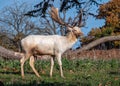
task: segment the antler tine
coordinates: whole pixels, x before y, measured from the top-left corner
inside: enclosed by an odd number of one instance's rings
[[[51,8],[50,14],[52,19],[58,23],[64,26],[67,26],[72,27],[70,26],[64,22],[63,22],[59,16],[58,8],[52,7]]]
[[[78,27],[81,27],[82,25],[82,14],[83,16],[82,8],[80,11],[78,23]]]
[[[76,26],[81,27],[82,25],[81,26],[82,21],[82,17],[83,13],[82,14],[82,9],[81,9],[78,15],[74,18],[73,22],[73,26]]]

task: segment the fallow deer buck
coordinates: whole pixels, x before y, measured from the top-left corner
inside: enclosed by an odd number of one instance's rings
[[[51,7],[51,9],[50,14],[52,19],[58,23],[64,26],[66,26],[69,31],[67,35],[66,36],[54,35],[47,35],[49,36],[41,35],[30,35],[23,39],[21,41],[22,48],[23,48],[25,52],[25,56],[21,58],[20,63],[21,61],[21,74],[24,79],[24,67],[23,69],[25,61],[29,59],[30,57],[30,59],[29,63],[32,69],[38,77],[40,77],[39,73],[36,70],[34,66],[34,60],[35,62],[34,57],[37,55],[50,55],[51,57],[51,62],[50,77],[52,77],[53,68],[54,64],[54,58],[57,58],[58,63],[60,67],[60,71],[61,77],[64,77],[62,67],[61,56],[66,50],[70,49],[77,40],[78,37],[83,34],[80,29],[79,26],[80,28],[80,22],[82,21],[80,21],[76,24],[73,25],[77,25],[78,23],[78,27],[76,26],[71,26],[61,20],[60,16],[59,18],[58,10],[57,8]],[[79,20],[81,20],[81,16],[79,16],[80,19]]]

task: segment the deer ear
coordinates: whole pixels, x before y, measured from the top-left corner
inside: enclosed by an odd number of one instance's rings
[[[70,31],[74,30],[70,27],[68,27],[66,28]]]

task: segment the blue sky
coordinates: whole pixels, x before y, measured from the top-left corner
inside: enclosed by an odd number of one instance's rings
[[[34,6],[37,2],[38,4],[39,0],[0,0],[0,10],[7,6],[11,6],[14,2],[23,3],[21,2],[26,2],[31,5]]]

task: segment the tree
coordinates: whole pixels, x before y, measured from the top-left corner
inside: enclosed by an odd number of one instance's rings
[[[109,1],[109,2],[105,4],[100,6],[99,11],[99,13],[98,18],[102,19],[106,19],[104,20],[106,21],[105,26],[109,27],[107,26],[112,27],[114,27],[115,30],[116,28],[119,32],[120,26],[120,12],[119,8],[120,10],[120,5],[119,0],[113,0]]]
[[[91,10],[92,6],[97,6],[101,4],[97,3],[102,0],[94,1],[96,0],[62,0],[58,1],[54,0],[41,0],[39,3],[34,6],[35,7],[34,10],[28,11],[25,15],[34,17],[38,17],[39,16],[42,21],[45,21],[43,22],[47,25],[44,25],[44,28],[42,30],[45,32],[50,31],[55,33],[52,34],[58,34],[58,33],[62,35],[65,35],[66,33],[66,28],[59,25],[52,21],[51,17],[49,15],[49,10],[53,5],[54,7],[56,3],[60,3],[58,7],[60,12],[61,12],[60,15],[62,15],[62,19],[63,21],[69,23],[67,24],[72,24],[74,22],[78,23],[77,22],[79,21],[77,17],[75,17],[79,14],[80,15],[81,13],[82,17],[83,25],[82,23],[83,27],[85,24],[86,18],[87,20],[88,15],[93,15],[93,13],[91,13],[90,8]],[[70,10],[74,10],[75,12],[73,16],[67,16],[67,14],[69,11]],[[63,14],[63,15],[61,14],[62,12]],[[82,10],[82,14],[81,12]],[[51,21],[53,22],[50,22]]]
[[[33,23],[35,22],[32,22],[30,17],[26,16],[23,15],[29,10],[29,9],[27,5],[26,4],[26,3],[19,4],[15,3],[13,4],[15,5],[8,7],[7,7],[1,11],[0,22],[0,32],[3,34],[0,34],[1,40],[1,45],[7,48],[17,50],[17,51],[20,50],[20,40],[25,36],[31,34],[36,33],[35,27],[36,28],[38,27]]]
[[[90,39],[86,39],[89,37],[83,39],[82,42],[83,40],[83,46],[85,42],[86,44],[86,42],[89,43],[92,41],[90,40],[95,40],[105,36],[115,36],[120,35],[120,12],[119,8],[120,10],[120,5],[119,0],[112,0],[107,3],[102,5],[101,5],[99,9],[99,13],[97,17],[99,19],[105,19],[105,25],[103,27],[99,28],[92,29],[89,33],[88,36],[92,36],[94,38]],[[119,48],[120,44],[120,41],[114,41],[112,42],[108,42],[104,43],[104,46],[108,49],[110,49],[114,47],[115,48]]]
[[[85,15],[86,14],[87,14],[90,7],[94,5],[98,6],[99,5],[101,4],[98,2],[102,1],[100,0],[95,1],[97,0],[62,0],[58,1],[52,0],[41,0],[39,3],[34,6],[36,8],[33,10],[28,12],[26,15],[37,17],[36,16],[46,17],[47,12],[48,14],[48,9],[52,6],[53,6],[57,3],[55,2],[60,3],[59,10],[61,12],[67,11],[70,9],[76,8],[73,10],[77,10],[75,11],[79,13],[80,9],[83,9]]]
[[[101,6],[99,10],[100,10],[99,13],[98,18],[100,18],[101,20],[101,18],[106,20],[105,26],[103,27],[108,28],[112,28],[112,32],[113,30],[112,35],[120,35],[120,12],[119,8],[120,10],[120,5],[119,0],[112,0],[106,4]],[[120,44],[120,41],[115,41],[113,42],[114,46],[114,47],[119,48]]]

